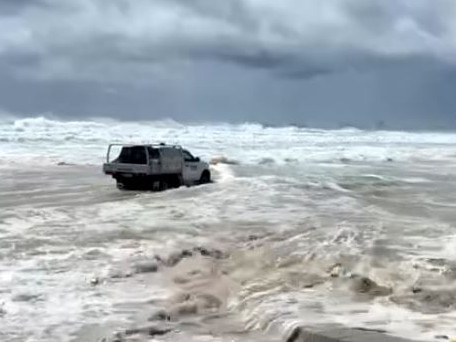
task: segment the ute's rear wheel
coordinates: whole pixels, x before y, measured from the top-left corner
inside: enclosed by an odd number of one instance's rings
[[[168,181],[166,179],[162,179],[160,182],[159,188],[161,192],[162,191],[168,190],[169,186]]]
[[[204,170],[206,171],[203,171],[202,175],[201,175],[199,183],[201,184],[205,184],[210,183],[211,179],[211,176],[209,171],[208,170]]]
[[[135,188],[133,183],[125,181],[126,180],[117,180],[116,183],[117,188],[120,190],[133,190]]]
[[[120,190],[136,190],[140,185],[140,183],[135,179],[129,179],[122,177],[118,177],[120,178],[116,178],[116,187]]]
[[[176,189],[174,188],[178,188],[183,185],[183,181],[182,176],[178,175],[174,175],[169,177],[168,182],[169,188]]]
[[[159,185],[158,187],[160,191],[162,191],[170,189],[179,188],[182,184],[182,178],[178,175],[169,175],[171,176],[166,176],[160,179],[159,181]]]

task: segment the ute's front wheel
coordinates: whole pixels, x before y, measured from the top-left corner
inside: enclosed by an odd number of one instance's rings
[[[199,183],[202,184],[206,184],[211,182],[211,176],[209,171],[205,170],[206,171],[203,171],[202,175],[201,175]]]

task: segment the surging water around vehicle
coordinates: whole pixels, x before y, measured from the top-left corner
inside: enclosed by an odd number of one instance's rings
[[[196,325],[180,325],[180,333],[162,339],[218,341],[231,338],[235,330],[247,331],[245,339],[263,341],[272,326],[287,329],[298,324],[318,325],[328,323],[382,330],[394,335],[427,341],[438,340],[438,336],[455,337],[456,251],[455,218],[456,134],[344,130],[330,131],[292,127],[266,128],[259,125],[184,125],[172,122],[131,123],[65,122],[34,118],[0,123],[0,245],[1,341],[20,341],[33,336],[33,341],[96,341],[116,330],[139,325],[160,308],[179,316],[179,324],[189,318]],[[203,160],[214,160],[210,168],[215,183],[191,188],[183,187],[163,192],[119,192],[100,170],[109,143],[149,144],[158,141],[181,145]]]

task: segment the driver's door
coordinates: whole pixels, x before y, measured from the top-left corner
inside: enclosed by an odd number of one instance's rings
[[[201,176],[199,168],[199,159],[194,157],[191,153],[185,150],[183,150],[184,164],[183,176],[185,184],[186,183],[194,183],[198,182]]]

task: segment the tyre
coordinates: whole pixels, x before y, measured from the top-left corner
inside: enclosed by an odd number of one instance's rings
[[[199,183],[202,184],[206,184],[211,182],[211,176],[209,171],[208,170],[204,170],[206,171],[203,171],[202,175],[201,175]]]
[[[169,188],[174,189],[178,188],[183,185],[183,181],[181,176],[179,175],[172,175],[174,176],[170,176],[169,181]]]
[[[116,184],[117,188],[117,189],[122,190],[130,190],[134,189],[134,185],[129,182],[124,181],[126,180],[117,180]]]
[[[168,190],[169,186],[168,181],[166,179],[162,179],[160,182],[160,186],[159,187],[160,191],[164,191]]]
[[[139,184],[137,180],[127,179],[123,178],[120,178],[116,179],[116,185],[119,190],[136,190],[140,184]]]

